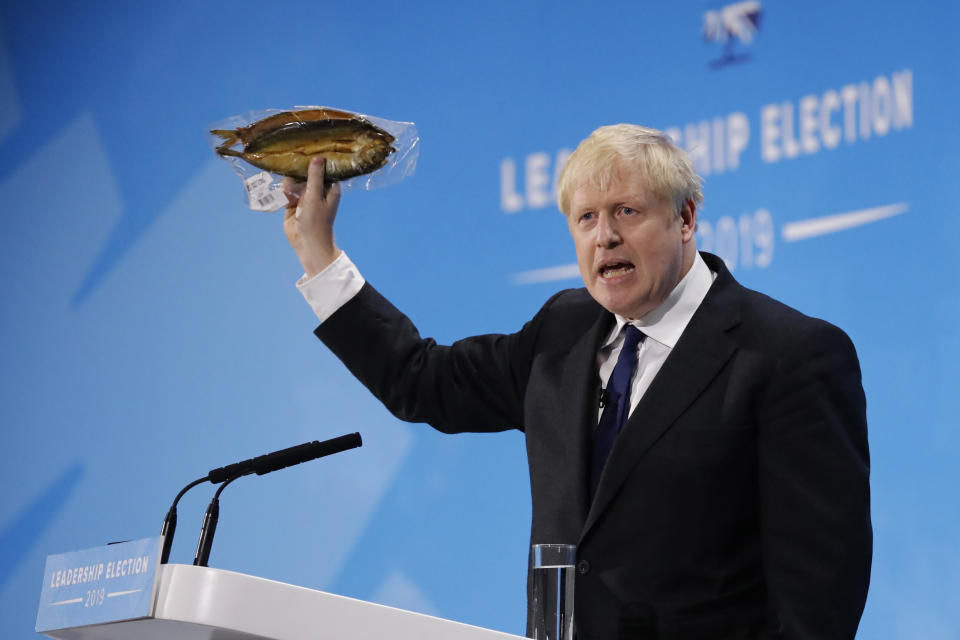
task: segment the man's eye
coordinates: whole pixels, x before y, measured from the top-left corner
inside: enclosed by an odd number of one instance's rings
[[[581,223],[592,221],[595,217],[595,213],[591,212],[589,212],[581,215],[580,220]]]
[[[626,216],[628,216],[636,214],[636,210],[633,209],[629,207],[624,207],[621,209],[621,213]]]

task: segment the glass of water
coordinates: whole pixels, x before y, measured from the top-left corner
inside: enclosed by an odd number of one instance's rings
[[[574,589],[576,546],[568,544],[537,544],[532,546],[532,576],[533,582],[532,631],[534,640],[573,640]]]

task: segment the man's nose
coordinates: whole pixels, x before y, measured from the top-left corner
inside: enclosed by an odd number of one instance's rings
[[[598,247],[611,248],[619,245],[622,241],[616,223],[611,217],[604,215],[600,215],[596,229],[596,242]]]

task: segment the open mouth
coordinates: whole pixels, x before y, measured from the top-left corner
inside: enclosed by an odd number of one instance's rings
[[[601,266],[598,272],[601,278],[606,279],[613,279],[627,274],[635,270],[635,266],[628,262],[617,262]]]

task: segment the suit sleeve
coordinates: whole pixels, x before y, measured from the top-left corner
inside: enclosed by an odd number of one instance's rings
[[[869,460],[864,396],[858,360],[852,343],[841,330],[819,321],[809,330],[791,340],[779,362],[759,410],[759,475],[762,545],[770,612],[765,637],[799,639],[854,639],[866,597],[870,573],[872,546],[869,488]]]
[[[481,432],[500,431],[512,428],[522,429],[523,401],[533,345],[544,310],[516,334],[477,336],[459,341],[450,346],[437,345],[431,338],[422,338],[410,320],[367,283],[358,294],[316,329],[315,333],[349,369],[396,417],[409,422],[425,422],[446,433],[470,431]]]

